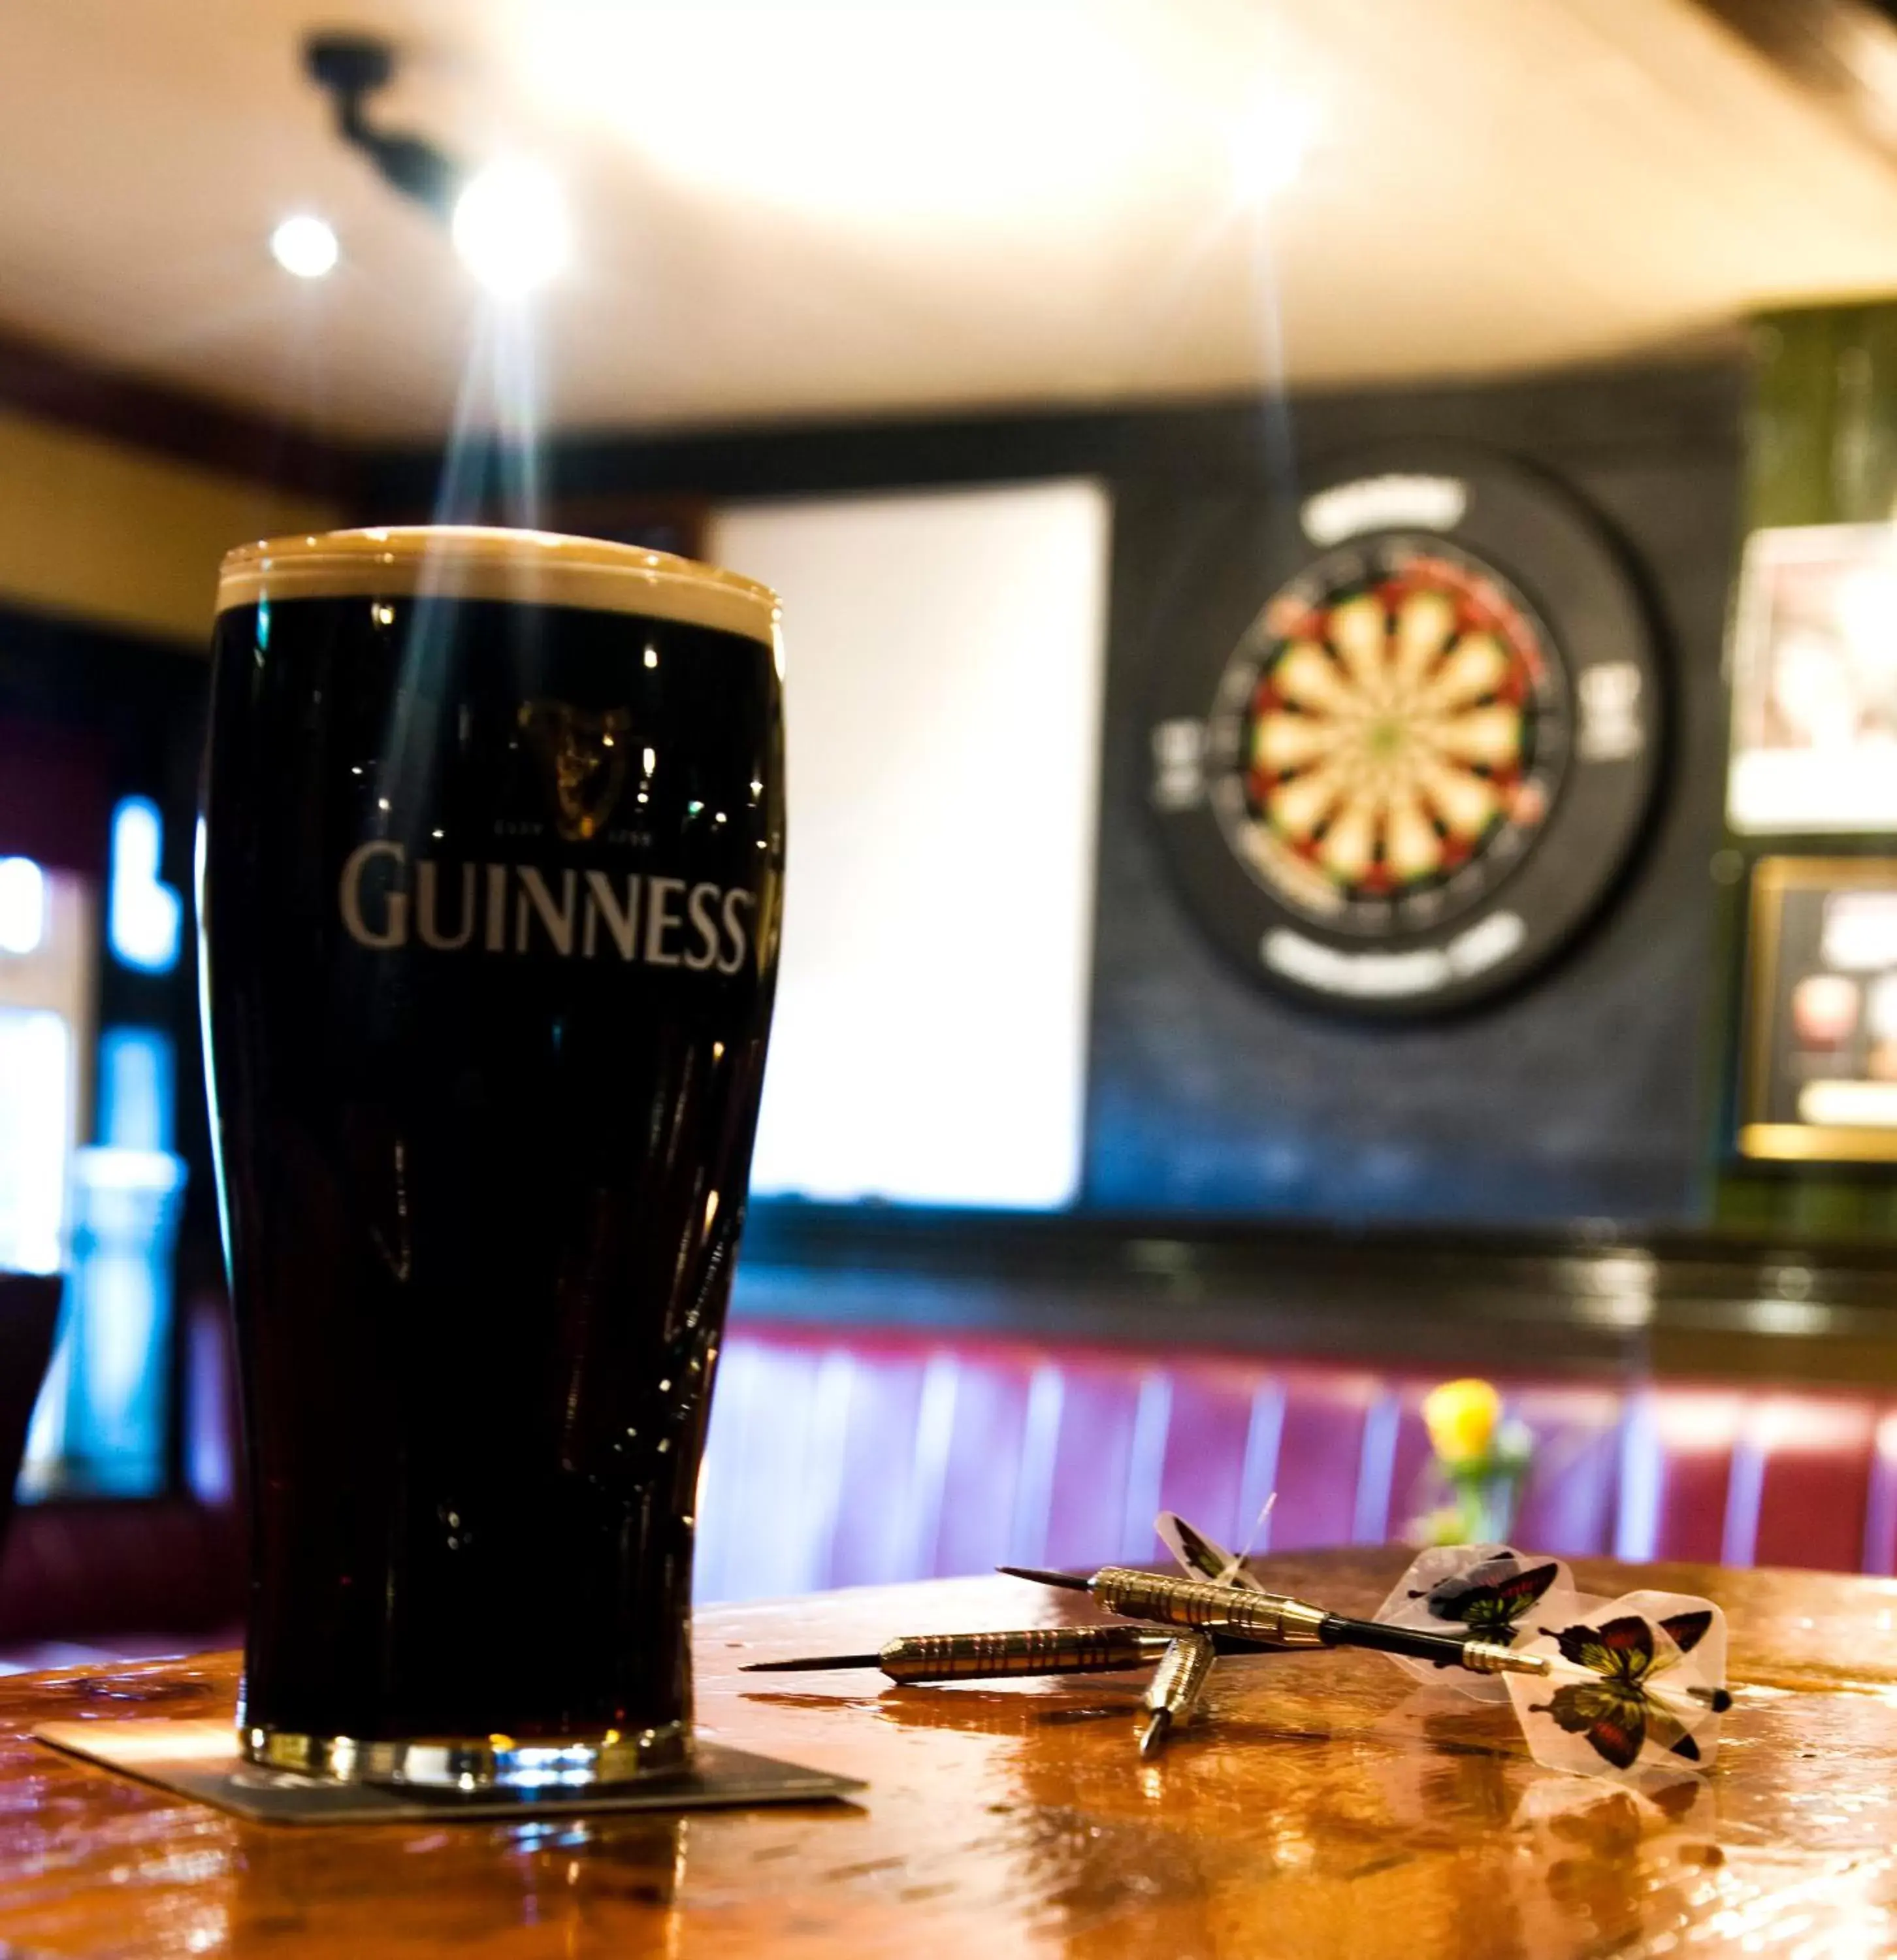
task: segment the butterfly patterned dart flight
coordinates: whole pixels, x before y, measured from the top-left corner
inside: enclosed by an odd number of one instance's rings
[[[1532,1636],[1540,1621],[1577,1619],[1594,1602],[1576,1591],[1568,1566],[1560,1559],[1526,1556],[1504,1545],[1431,1547],[1418,1555],[1373,1617],[1380,1622],[1514,1646]],[[1448,1684],[1472,1698],[1499,1702],[1507,1697],[1501,1678],[1457,1672]],[[1432,1662],[1397,1656],[1398,1664],[1425,1681],[1438,1678],[1442,1672]]]
[[[1606,1603],[1576,1590],[1566,1562],[1492,1545],[1431,1548],[1417,1557],[1375,1617],[1381,1621],[1511,1645],[1530,1653],[1547,1653],[1555,1663],[1553,1680],[1512,1673],[1497,1678],[1441,1672],[1435,1662],[1393,1654],[1396,1664],[1434,1684],[1441,1682],[1483,1698],[1511,1700],[1533,1758],[1545,1767],[1633,1782],[1651,1769],[1708,1768],[1717,1748],[1719,1719],[1733,1704],[1725,1681],[1727,1633],[1723,1612],[1711,1602],[1690,1596],[1642,1590]],[[1155,1529],[1177,1561],[1190,1576],[1259,1592],[1267,1590],[1244,1564],[1176,1513],[1161,1513]]]
[[[1549,1767],[1629,1777],[1646,1770],[1708,1768],[1717,1750],[1720,1718],[1733,1704],[1725,1681],[1727,1631],[1721,1610],[1707,1600],[1673,1593],[1640,1592],[1628,1594],[1559,1629],[1543,1626],[1527,1652],[1549,1652],[1566,1664],[1555,1688],[1530,1680],[1528,1692],[1511,1694],[1533,1755]]]
[[[1155,1531],[1188,1577],[1260,1592],[1266,1589],[1245,1567],[1251,1546],[1234,1556],[1203,1534],[1179,1514],[1162,1511],[1155,1520]],[[1251,1535],[1254,1542],[1275,1501],[1275,1492],[1262,1508]]]

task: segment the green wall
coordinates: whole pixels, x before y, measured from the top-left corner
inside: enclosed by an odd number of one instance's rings
[[[1897,301],[1801,309],[1761,315],[1752,324],[1753,383],[1746,432],[1745,530],[1897,520]],[[1810,854],[1834,857],[1897,854],[1897,835],[1739,836],[1729,832],[1713,868],[1720,886],[1715,969],[1721,988],[1717,1077],[1721,1086],[1714,1133],[1716,1222],[1725,1228],[1797,1240],[1897,1239],[1897,1169],[1870,1166],[1756,1165],[1736,1157],[1733,1141],[1746,961],[1746,900],[1753,864],[1762,856]]]

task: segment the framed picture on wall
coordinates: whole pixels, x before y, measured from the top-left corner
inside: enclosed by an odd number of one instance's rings
[[[1752,881],[1738,1142],[1740,1155],[1760,1160],[1832,1162],[1897,1161],[1897,858],[1774,858],[1759,861]]]
[[[1872,832],[1897,828],[1897,527],[1880,523],[1789,527],[1756,531],[1747,542],[1742,562],[1732,640],[1733,725],[1727,802],[1730,826],[1739,833]]]

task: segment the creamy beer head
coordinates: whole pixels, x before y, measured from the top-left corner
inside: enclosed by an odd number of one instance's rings
[[[221,562],[218,599],[219,612],[276,600],[396,597],[505,601],[628,614],[694,624],[772,642],[779,612],[776,594],[762,584],[697,561],[616,542],[545,532],[470,526],[410,526],[348,530],[262,540],[235,548]]]
[[[201,886],[202,991],[256,1523],[241,1739],[253,1759],[306,1771],[413,1780],[577,1783],[677,1767],[690,1747],[688,1615],[697,1471],[746,1190],[774,994],[783,892],[784,802],[776,600],[755,582],[689,561],[593,540],[475,529],[416,527],[272,540],[230,554],[220,581]]]

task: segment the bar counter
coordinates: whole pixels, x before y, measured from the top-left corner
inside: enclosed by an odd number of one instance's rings
[[[1185,1960],[1185,1956],[1498,1960],[1507,1955],[1883,1954],[1897,1938],[1897,1583],[1813,1573],[1578,1562],[1577,1580],[1604,1596],[1644,1583],[1709,1595],[1728,1610],[1737,1698],[1714,1772],[1650,1799],[1533,1765],[1507,1711],[1428,1693],[1376,1655],[1336,1652],[1222,1661],[1203,1716],[1152,1764],[1134,1753],[1138,1677],[898,1689],[875,1673],[745,1676],[744,1662],[871,1648],[897,1633],[1051,1623],[1091,1613],[1088,1602],[998,1577],[934,1582],[704,1611],[696,1627],[701,1729],[717,1740],[867,1780],[856,1802],[792,1809],[362,1827],[253,1825],[91,1768],[31,1741],[25,1731],[44,1720],[230,1716],[236,1656],[17,1677],[0,1683],[0,1955],[41,1956],[478,1955],[488,1960],[585,1955],[1070,1956],[1070,1960]],[[1268,1583],[1346,1611],[1371,1611],[1403,1567],[1400,1550],[1285,1554],[1262,1564]]]

